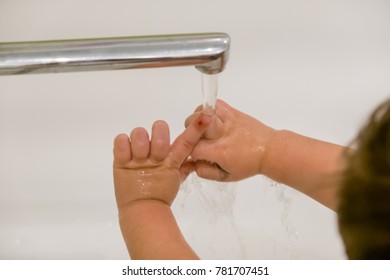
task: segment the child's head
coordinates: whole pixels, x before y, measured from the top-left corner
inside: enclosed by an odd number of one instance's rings
[[[356,140],[356,149],[352,149],[348,151],[348,166],[345,173],[340,191],[339,204],[339,228],[346,247],[346,253],[350,259],[390,259],[390,99],[385,102],[373,113],[366,126],[363,127]]]

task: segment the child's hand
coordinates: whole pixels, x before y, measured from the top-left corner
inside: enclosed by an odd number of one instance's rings
[[[147,132],[144,128],[136,128],[130,133],[130,138],[124,134],[119,135],[115,138],[114,145],[114,181],[116,198],[119,211],[135,201],[144,200],[158,200],[170,206],[178,191],[180,184],[185,178],[191,170],[188,169],[190,165],[182,165],[190,154],[211,121],[210,117],[206,115],[200,114],[174,142],[171,147],[170,142],[169,126],[163,121],[157,121],[153,124],[151,141]]]
[[[230,106],[221,100],[218,100],[216,107],[216,114],[213,120],[202,139],[198,143],[191,154],[193,161],[194,168],[199,176],[208,179],[220,181],[236,181],[262,173],[262,165],[268,151],[270,142],[274,135],[275,131],[254,118],[239,111]],[[198,107],[193,115],[189,116],[186,121],[186,127],[198,115],[202,108]]]

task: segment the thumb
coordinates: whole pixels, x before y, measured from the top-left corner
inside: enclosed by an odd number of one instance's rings
[[[222,181],[231,181],[231,179],[230,174],[219,166],[218,164],[200,160],[193,163],[195,166],[195,170],[198,176],[202,178],[212,180],[224,182]]]

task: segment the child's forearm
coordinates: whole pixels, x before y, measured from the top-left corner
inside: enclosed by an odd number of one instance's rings
[[[171,210],[169,206],[163,202],[156,200],[142,200],[133,202],[132,204],[127,206],[125,210],[121,210],[119,214],[120,223],[123,236],[131,258],[134,259],[199,259],[185,240],[178,226]]]
[[[344,166],[344,162],[342,158],[344,147],[310,138],[288,131],[283,130],[277,132],[269,147],[264,159],[261,173],[279,182],[290,186],[302,192],[335,211],[337,203],[337,193],[339,184]]]

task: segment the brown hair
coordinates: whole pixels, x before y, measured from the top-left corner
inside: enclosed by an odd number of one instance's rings
[[[338,219],[340,232],[345,244],[347,256],[351,259],[390,259],[390,99],[380,105],[371,116],[367,124],[363,127],[354,143],[358,147],[355,149],[348,149],[347,154],[348,166],[345,172],[341,186],[339,195]]]

